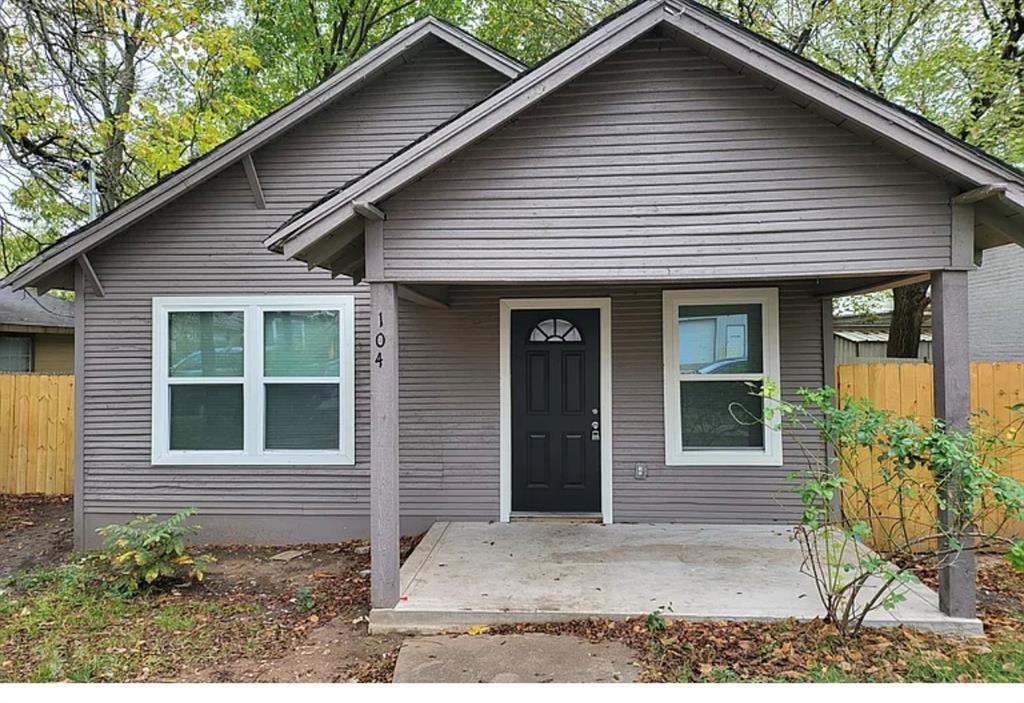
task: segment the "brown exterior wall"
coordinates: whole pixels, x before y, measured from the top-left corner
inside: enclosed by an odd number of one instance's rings
[[[666,37],[639,40],[532,107],[511,122],[381,204],[386,213],[384,267],[389,279],[427,282],[709,280],[719,278],[753,279],[879,272],[926,271],[951,264],[951,186],[861,136],[840,128],[745,76]]]
[[[405,303],[402,309],[401,388],[402,515],[450,519],[498,519],[499,502],[499,300],[504,297],[612,297],[613,420],[613,515],[620,522],[652,521],[704,523],[758,523],[791,521],[798,513],[798,503],[787,474],[805,465],[800,445],[812,449],[819,446],[814,435],[784,437],[784,467],[665,467],[663,411],[662,290],[683,286],[560,286],[502,287],[467,286],[451,289],[451,310],[434,310]],[[822,386],[821,305],[808,284],[788,284],[780,287],[781,383],[786,398],[793,399],[797,388]],[[650,478],[640,482],[633,478],[635,463],[646,463]]]
[[[33,371],[39,373],[62,374],[72,374],[74,370],[74,336],[70,334],[35,334],[33,338]]]
[[[661,286],[559,286],[521,288],[470,286],[450,290],[451,309],[433,309],[402,301],[400,318],[401,460],[401,510],[404,532],[419,531],[436,519],[496,520],[499,512],[499,300],[504,297],[612,297],[614,517],[617,522],[653,521],[707,523],[789,523],[800,510],[787,474],[804,465],[801,447],[817,447],[815,436],[784,437],[784,467],[666,467],[664,461]],[[208,540],[268,542],[326,541],[366,535],[368,528],[368,394],[366,286],[354,289],[361,302],[357,309],[357,464],[353,467],[149,467],[148,388],[129,404],[118,403],[120,421],[102,420],[109,432],[87,431],[86,525],[89,530],[133,512],[198,506]],[[780,290],[782,388],[789,399],[798,387],[822,385],[821,302],[813,296],[810,284],[784,284]],[[638,461],[648,465],[649,479],[634,481],[633,468]],[[112,433],[138,427],[140,431],[128,442]]]
[[[268,208],[258,210],[240,164],[232,167],[89,254],[106,291],[105,298],[85,293],[80,315],[85,349],[80,381],[83,395],[83,532],[88,544],[95,543],[94,528],[134,513],[171,511],[192,505],[199,510],[210,540],[287,542],[336,539],[364,528],[367,489],[367,390],[364,383],[357,388],[356,466],[186,467],[150,465],[151,357],[151,303],[153,296],[350,292],[357,295],[357,374],[366,378],[366,296],[346,279],[332,281],[329,275],[267,251],[262,241],[297,209],[353,178],[493,90],[507,79],[449,46],[437,43],[356,93],[327,108],[254,154]]]

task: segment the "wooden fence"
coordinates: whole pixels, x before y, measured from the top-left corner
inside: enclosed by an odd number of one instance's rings
[[[902,415],[930,419],[934,414],[932,365],[923,363],[842,364],[837,367],[836,383],[840,395],[871,400],[878,407]],[[1009,407],[1024,400],[1024,363],[974,363],[971,367],[971,395],[973,410],[989,417],[981,420],[990,424],[993,429],[1005,428],[1011,421],[1012,414]],[[855,470],[862,485],[880,485],[879,465],[876,457],[864,452],[858,459]],[[1008,461],[999,470],[1024,482],[1024,451],[1018,450],[1003,457]],[[1003,528],[1015,534],[1024,534],[1024,524],[1011,524]],[[857,510],[856,497],[844,494],[847,507]],[[876,502],[883,505],[893,497],[881,490]],[[993,514],[984,527],[991,528],[1002,520]],[[920,524],[929,521],[926,516],[912,516]],[[917,508],[932,511],[935,506],[922,506]],[[876,506],[879,513],[887,513],[886,508]],[[1024,443],[1022,436],[1018,446]]]
[[[37,493],[52,495],[71,494],[73,490],[74,432],[74,376],[68,375],[19,374],[0,374],[0,493],[16,494]]]

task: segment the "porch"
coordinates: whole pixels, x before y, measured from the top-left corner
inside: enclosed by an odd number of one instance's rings
[[[662,607],[665,617],[698,620],[773,620],[789,618],[808,620],[823,615],[812,580],[800,572],[801,552],[784,525],[578,524],[535,522],[491,523],[437,522],[401,568],[401,597],[394,608],[375,608],[371,613],[371,632],[431,632],[463,630],[474,625],[563,621],[591,618],[620,619],[645,615]],[[905,601],[892,611],[877,610],[868,617],[871,627],[904,625],[924,630],[956,634],[980,634],[983,628],[977,619],[951,617],[940,612],[937,593],[922,585],[912,585]]]

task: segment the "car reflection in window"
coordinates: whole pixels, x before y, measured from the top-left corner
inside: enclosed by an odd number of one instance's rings
[[[697,370],[696,373],[703,374],[718,374],[745,373],[749,372],[747,357],[742,358],[724,359],[705,366]]]
[[[188,354],[176,363],[170,366],[170,376],[189,377],[217,376],[217,373],[204,373],[203,350],[198,350]],[[211,366],[217,369],[220,360],[243,355],[243,347],[230,347],[215,348]]]

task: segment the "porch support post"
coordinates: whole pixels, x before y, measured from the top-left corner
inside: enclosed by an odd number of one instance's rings
[[[823,376],[822,380],[823,385],[835,389],[838,393],[836,374],[833,304],[833,297],[823,297],[821,302],[822,366]],[[832,519],[837,519],[841,516],[842,504],[841,492],[837,492],[831,501],[829,507]],[[835,448],[832,444],[826,444],[824,448],[824,458],[831,470],[836,457]],[[837,396],[836,400],[837,404],[839,400]]]
[[[371,439],[370,472],[371,605],[375,608],[393,608],[398,602],[400,593],[399,552],[400,529],[399,520],[399,341],[397,284],[390,282],[370,282],[371,311],[370,340],[371,399],[370,426]]]
[[[935,409],[937,417],[944,420],[949,429],[967,429],[971,412],[967,270],[935,272],[932,277],[933,340]],[[947,615],[964,618],[976,618],[976,564],[969,538],[959,537],[965,550],[944,560],[939,572],[939,595],[940,609]],[[947,509],[940,509],[938,518],[947,530],[958,529],[956,515]],[[958,477],[954,477],[945,497],[949,505],[956,505],[960,498]]]

